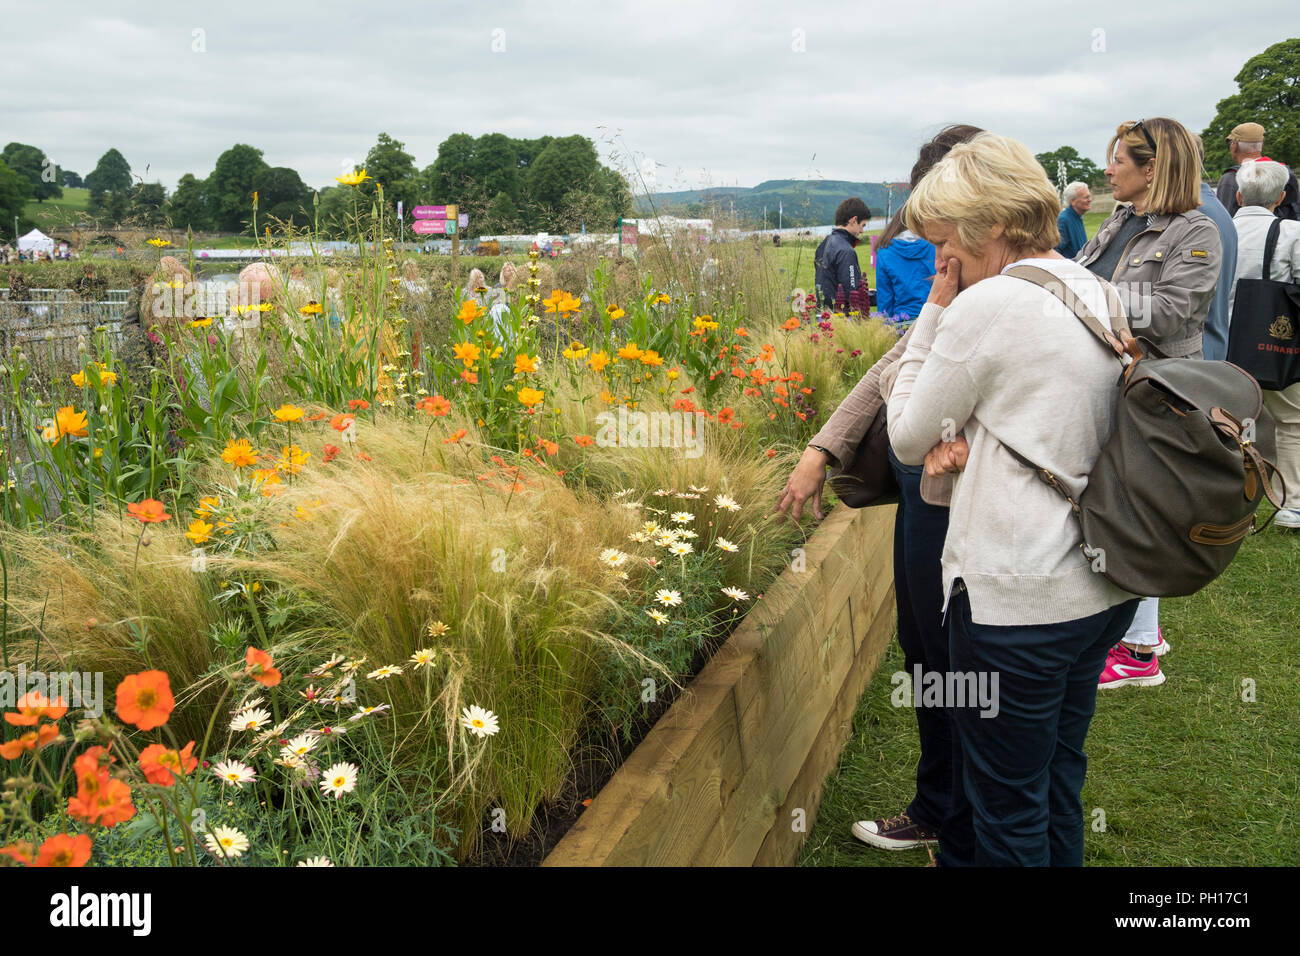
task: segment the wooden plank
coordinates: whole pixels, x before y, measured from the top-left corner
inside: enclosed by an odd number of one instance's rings
[[[794,865],[799,847],[816,821],[826,777],[834,768],[852,729],[852,719],[862,693],[870,683],[895,633],[896,621],[891,592],[864,636],[864,645],[841,689],[834,706],[827,715],[806,760],[785,801],[775,815],[775,822],[754,859],[754,865]],[[802,831],[794,830],[795,810],[802,810]]]
[[[892,508],[837,509],[805,544],[806,573],[788,568],[737,630],[646,737],[542,865],[680,865],[693,862],[750,863],[761,852],[781,808],[788,803],[801,779],[812,773],[808,754],[827,750],[818,740],[872,649],[857,634],[874,615],[863,612],[889,594],[879,581],[892,579]]]

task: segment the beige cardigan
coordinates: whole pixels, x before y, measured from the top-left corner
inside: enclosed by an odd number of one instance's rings
[[[883,356],[873,365],[835,411],[810,443],[825,448],[834,458],[832,476],[841,473],[851,465],[861,442],[882,404],[887,402],[899,370],[898,362],[906,350],[912,334],[910,330]],[[920,488],[922,499],[932,505],[948,507],[950,503],[954,476],[933,477],[923,473]]]

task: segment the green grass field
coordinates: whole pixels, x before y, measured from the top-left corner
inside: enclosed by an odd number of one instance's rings
[[[1085,862],[1090,865],[1185,866],[1300,865],[1300,828],[1295,817],[1300,795],[1300,607],[1293,591],[1300,572],[1300,533],[1271,529],[1247,541],[1226,574],[1195,596],[1161,601],[1161,624],[1172,650],[1160,660],[1168,681],[1157,688],[1124,687],[1100,692],[1086,747],[1090,762],[1083,796],[1086,830]],[[930,860],[924,849],[894,852],[867,847],[849,833],[853,821],[901,813],[913,796],[918,748],[915,718],[909,708],[890,706],[891,675],[904,666],[896,640],[861,700],[854,718],[854,731],[826,788],[817,821],[800,855],[801,866],[922,866]]]
[[[32,220],[41,231],[70,225],[76,222],[80,214],[87,210],[89,205],[89,190],[81,188],[63,187],[63,197],[56,199],[48,199],[39,203],[34,200],[29,201],[24,211],[25,216]]]

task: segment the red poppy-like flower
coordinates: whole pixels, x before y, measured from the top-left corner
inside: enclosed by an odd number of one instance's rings
[[[331,427],[340,432],[346,431],[355,421],[355,416],[346,414],[337,414],[331,420]]]
[[[153,744],[145,748],[140,754],[139,765],[149,782],[168,787],[174,786],[176,776],[188,774],[197,767],[198,761],[191,755],[195,743],[191,740],[181,752],[168,748],[161,744]]]
[[[585,435],[574,436],[575,443],[582,447],[589,447],[594,444],[594,440],[591,436]]]
[[[353,399],[348,402],[349,407],[355,410],[366,410],[370,408],[370,403],[364,399]]]
[[[416,407],[420,410],[437,417],[442,417],[447,415],[450,410],[450,402],[444,397],[440,395],[434,395],[430,396],[426,396],[419,401]]]
[[[340,447],[330,444],[323,445],[323,450],[322,463],[330,463],[340,452]]]
[[[147,499],[138,503],[131,503],[127,504],[127,510],[130,515],[143,523],[159,523],[169,519],[171,515],[166,512],[163,503],[153,499]]]
[[[156,670],[150,670],[127,676],[116,689],[116,710],[120,719],[145,731],[153,729],[166,723],[175,704],[166,673]]]
[[[90,859],[92,846],[91,838],[85,834],[80,834],[75,837],[67,834],[58,834],[43,841],[35,860],[31,865],[38,867],[82,867]]]
[[[246,673],[263,686],[272,687],[280,683],[282,676],[280,671],[273,667],[271,655],[259,649],[249,647],[246,652]]]
[[[17,713],[5,713],[5,721],[14,726],[35,726],[40,719],[58,720],[66,714],[67,708],[61,698],[51,701],[39,692],[32,691],[25,694],[17,701]]]

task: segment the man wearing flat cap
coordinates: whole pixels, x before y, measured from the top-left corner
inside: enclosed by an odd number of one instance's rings
[[[1217,189],[1217,196],[1232,217],[1240,207],[1237,200],[1237,171],[1242,163],[1254,160],[1272,161],[1263,152],[1264,128],[1259,123],[1248,122],[1237,125],[1227,137],[1230,152],[1235,165],[1221,176]],[[1284,198],[1273,213],[1280,219],[1300,220],[1300,187],[1293,172],[1289,172]]]

